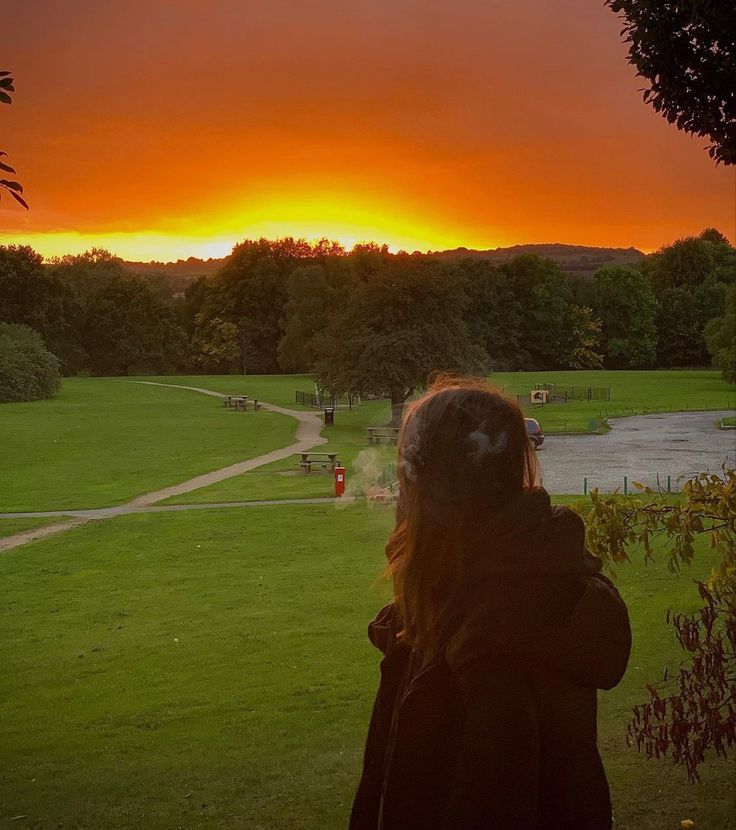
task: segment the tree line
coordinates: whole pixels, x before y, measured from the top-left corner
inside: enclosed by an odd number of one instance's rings
[[[38,332],[65,374],[119,375],[176,372],[229,373],[315,372],[321,383],[332,392],[388,393],[397,405],[434,370],[483,371],[605,368],[635,369],[718,365],[729,380],[736,381],[732,311],[736,301],[736,251],[719,232],[709,228],[697,237],[682,239],[646,258],[640,267],[602,267],[591,278],[566,273],[552,260],[525,253],[500,266],[481,259],[446,260],[423,254],[391,254],[385,246],[359,245],[348,252],[332,241],[313,243],[292,239],[246,241],[237,245],[218,272],[192,281],[183,294],[174,294],[166,280],[130,274],[119,260],[101,249],[46,262],[29,247],[0,246],[0,322],[25,325]]]

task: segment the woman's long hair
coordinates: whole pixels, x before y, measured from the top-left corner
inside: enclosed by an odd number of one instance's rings
[[[523,415],[517,404],[482,380],[446,376],[438,378],[426,393],[406,407],[398,448],[400,496],[396,526],[387,544],[388,571],[393,580],[394,594],[403,622],[403,639],[412,646],[437,652],[457,623],[469,547],[479,538],[479,528],[488,524],[503,507],[535,485],[536,461],[527,436]]]

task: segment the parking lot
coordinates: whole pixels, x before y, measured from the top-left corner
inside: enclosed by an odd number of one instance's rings
[[[624,490],[624,476],[631,492],[633,481],[667,490],[668,476],[672,490],[680,490],[683,480],[705,471],[718,472],[724,464],[736,468],[736,430],[724,430],[717,428],[720,418],[733,415],[733,411],[711,412],[668,413],[655,415],[610,419],[611,430],[603,435],[548,436],[537,454],[543,484],[550,493],[565,494],[583,493],[586,477],[588,490],[596,486],[602,491]]]

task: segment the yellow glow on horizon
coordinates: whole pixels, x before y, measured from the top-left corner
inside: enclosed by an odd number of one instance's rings
[[[27,244],[47,258],[81,253],[93,247],[103,248],[126,260],[151,261],[170,261],[195,256],[203,259],[228,256],[234,245],[246,239],[294,237],[314,241],[325,238],[339,242],[348,250],[358,243],[371,242],[388,245],[391,251],[438,250],[459,247],[494,247],[502,243],[495,240],[471,240],[461,230],[444,225],[440,217],[423,218],[416,210],[372,204],[367,199],[361,204],[353,197],[341,194],[314,194],[303,199],[263,193],[248,205],[230,204],[219,216],[203,220],[199,217],[162,221],[156,230],[96,231],[56,231],[1,234],[0,244]]]

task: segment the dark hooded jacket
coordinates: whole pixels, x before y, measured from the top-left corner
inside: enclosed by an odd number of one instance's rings
[[[624,674],[632,641],[626,608],[613,584],[600,574],[601,562],[585,550],[583,522],[571,509],[552,507],[545,490],[534,490],[513,504],[479,536],[478,550],[471,551],[463,613],[442,654],[429,658],[396,639],[402,625],[394,604],[384,607],[369,627],[369,639],[383,654],[381,678],[366,743],[363,772],[350,819],[350,830],[603,830],[611,827],[611,805],[607,781],[596,744],[597,689],[612,689]]]

